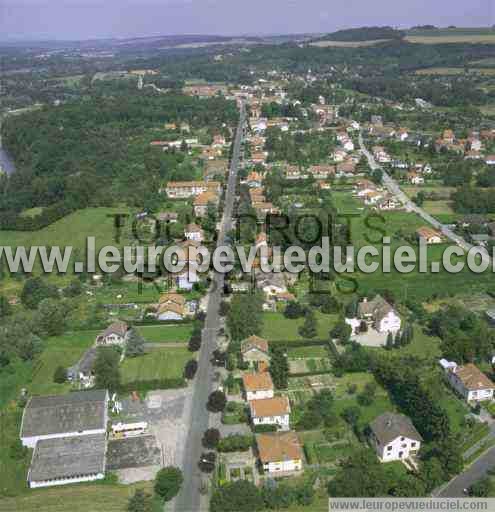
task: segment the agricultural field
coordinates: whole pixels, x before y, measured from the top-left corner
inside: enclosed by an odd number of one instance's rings
[[[285,341],[299,341],[305,339],[299,334],[298,329],[304,324],[304,318],[292,319],[285,318],[283,313],[267,312],[263,314],[263,328],[261,336],[270,341],[284,340]],[[333,327],[337,320],[337,315],[326,315],[316,311],[315,315],[317,322],[317,334],[316,339],[321,339],[325,340],[329,339],[329,332]]]
[[[418,75],[428,75],[445,76],[466,75],[464,74],[473,75],[484,75],[491,76],[495,75],[495,69],[485,68],[469,68],[466,70],[465,68],[445,67],[446,68],[439,67],[434,68],[429,68],[418,70],[415,73]]]
[[[413,43],[428,44],[463,43],[468,44],[484,44],[495,43],[495,31],[490,28],[484,27],[478,28],[445,28],[429,30],[411,30],[407,32],[406,41]]]
[[[158,379],[165,379],[178,378],[182,377],[186,362],[194,357],[186,348],[177,348],[163,348],[155,349],[141,356],[134,358],[126,358],[121,365],[121,377],[123,385],[130,382]]]

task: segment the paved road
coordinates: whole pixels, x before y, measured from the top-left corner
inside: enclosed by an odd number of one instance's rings
[[[478,459],[465,471],[456,477],[443,488],[435,495],[441,497],[460,497],[465,496],[464,490],[470,487],[474,483],[485,476],[490,469],[495,467],[495,447],[493,447]]]
[[[447,226],[441,223],[413,202],[409,198],[400,188],[397,182],[380,166],[376,162],[372,154],[368,151],[363,142],[362,133],[359,133],[359,139],[360,147],[363,154],[367,157],[369,165],[372,170],[381,169],[383,173],[383,183],[390,193],[396,197],[405,207],[409,211],[415,212],[428,223],[443,234],[447,238],[456,244],[467,252],[473,247],[466,240],[455,233]],[[483,257],[489,258],[486,252]]]
[[[193,386],[192,409],[191,425],[183,427],[189,428],[183,465],[184,481],[181,492],[174,501],[174,508],[176,512],[197,512],[208,509],[208,497],[200,493],[202,475],[197,465],[203,450],[201,440],[203,432],[210,426],[210,416],[206,408],[207,398],[216,386],[214,379],[215,371],[211,362],[212,353],[216,347],[216,337],[219,326],[219,306],[223,291],[224,275],[214,272],[208,299],[207,315],[202,335],[202,345],[199,355],[199,366]],[[245,123],[245,110],[242,104],[240,114],[240,119],[234,146],[224,205],[224,212],[218,237],[218,245],[223,245],[225,237],[232,227],[232,218],[240,150]]]

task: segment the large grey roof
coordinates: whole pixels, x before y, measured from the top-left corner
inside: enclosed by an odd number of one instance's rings
[[[105,429],[106,405],[107,390],[75,391],[65,395],[32,397],[26,406],[23,417],[21,433],[21,438],[26,437],[74,432],[79,432],[84,430]]]
[[[387,444],[398,437],[405,437],[419,441],[422,441],[422,437],[417,431],[409,417],[401,414],[396,414],[387,412],[377,417],[370,425],[370,427],[374,434],[381,444]]]
[[[28,477],[28,481],[45,481],[60,478],[66,478],[104,473],[105,469],[106,439],[105,434],[95,434],[97,435],[79,436],[41,440],[36,444]],[[67,506],[70,510],[70,502]]]

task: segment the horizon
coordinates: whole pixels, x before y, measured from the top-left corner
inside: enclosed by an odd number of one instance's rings
[[[155,0],[131,0],[100,2],[96,0],[78,0],[76,4],[63,0],[54,0],[49,3],[44,0],[5,0],[0,7],[0,42],[23,42],[52,41],[61,42],[198,35],[203,36],[247,37],[330,33],[338,30],[368,26],[390,26],[404,29],[419,25],[431,25],[446,27],[453,25],[465,28],[486,28],[495,24],[494,10],[490,0],[476,0],[469,5],[459,0],[440,0],[433,5],[426,0],[406,0],[399,5],[393,0],[376,0],[372,6],[364,0],[348,0],[345,8],[329,6],[324,0],[310,0],[309,4],[298,0],[273,0],[268,4],[260,0],[253,0],[249,5],[221,0],[164,0],[163,4]]]

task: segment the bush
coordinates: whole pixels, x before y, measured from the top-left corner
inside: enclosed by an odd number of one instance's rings
[[[58,384],[62,384],[66,382],[67,378],[67,372],[65,368],[61,366],[58,366],[55,371],[53,377],[53,381]]]
[[[198,351],[201,347],[202,340],[200,334],[193,334],[189,341],[188,346],[188,350],[192,352],[194,352]]]
[[[264,424],[266,425],[255,425],[254,428],[254,432],[257,433],[264,433],[275,432],[278,430],[276,425],[268,425]]]
[[[217,447],[220,440],[220,433],[218,429],[214,428],[210,428],[205,431],[203,436],[202,441],[203,446],[207,448],[214,449]]]
[[[208,400],[207,407],[211,412],[221,412],[226,408],[227,400],[225,395],[222,391],[218,390],[211,393]]]
[[[254,440],[252,435],[248,435],[234,434],[235,435],[230,435],[220,440],[217,446],[218,452],[224,452],[247,451],[253,444],[253,440]]]
[[[21,439],[17,439],[11,444],[10,448],[9,453],[10,458],[14,460],[19,461],[23,459],[27,456],[28,452],[28,449],[24,446],[23,445]]]
[[[198,368],[198,364],[196,360],[192,359],[186,363],[184,370],[184,375],[186,379],[191,380],[193,379],[196,373]]]
[[[156,494],[160,496],[165,501],[169,501],[179,493],[183,480],[182,472],[176,467],[169,466],[162,469],[156,474],[154,489]]]
[[[202,453],[198,466],[200,470],[206,473],[211,473],[215,469],[216,459],[216,454],[217,453],[213,452]]]

